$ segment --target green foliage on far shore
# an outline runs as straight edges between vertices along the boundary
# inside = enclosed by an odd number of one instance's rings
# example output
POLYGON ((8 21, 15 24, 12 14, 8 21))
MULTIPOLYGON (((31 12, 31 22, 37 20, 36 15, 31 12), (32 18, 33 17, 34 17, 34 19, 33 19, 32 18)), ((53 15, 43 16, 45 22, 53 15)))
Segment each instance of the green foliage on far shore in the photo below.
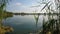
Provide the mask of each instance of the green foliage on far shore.
POLYGON ((1 13, 3 12, 0 12, 0 19, 1 19, 13 16, 13 13, 9 12, 8 12, 4 11, 6 12, 1 13))

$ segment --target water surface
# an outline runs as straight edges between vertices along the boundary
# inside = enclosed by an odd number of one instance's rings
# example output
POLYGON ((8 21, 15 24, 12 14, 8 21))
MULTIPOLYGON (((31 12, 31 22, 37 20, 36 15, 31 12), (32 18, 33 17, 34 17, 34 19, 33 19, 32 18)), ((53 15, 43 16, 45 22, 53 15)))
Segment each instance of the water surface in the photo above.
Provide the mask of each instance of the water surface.
MULTIPOLYGON (((13 17, 8 17, 9 18, 3 19, 3 23, 5 26, 10 26, 13 27, 14 30, 14 32, 11 33, 11 34, 29 34, 29 33, 37 33, 38 31, 40 31, 45 28, 44 27, 47 27, 46 29, 48 28, 47 26, 49 25, 46 26, 46 25, 43 27, 44 23, 46 23, 46 22, 48 23, 48 20, 49 22, 53 19, 56 20, 58 17, 57 15, 53 15, 53 16, 51 15, 49 16, 49 15, 24 15, 24 16, 21 16, 21 15, 14 15, 13 17), (49 20, 50 20, 50 21, 49 20)), ((53 22, 53 21, 52 22, 53 22)), ((46 31, 46 30, 45 31, 46 31)))

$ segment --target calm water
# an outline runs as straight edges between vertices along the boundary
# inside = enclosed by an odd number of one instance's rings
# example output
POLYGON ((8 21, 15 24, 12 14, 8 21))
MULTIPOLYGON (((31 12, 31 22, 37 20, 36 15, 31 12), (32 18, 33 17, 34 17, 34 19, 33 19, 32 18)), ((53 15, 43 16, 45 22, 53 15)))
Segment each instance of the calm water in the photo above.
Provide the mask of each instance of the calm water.
MULTIPOLYGON (((48 16, 41 15, 40 14, 38 18, 38 15, 33 16, 35 15, 27 15, 23 16, 17 15, 12 16, 14 17, 9 17, 3 20, 3 24, 6 26, 10 26, 14 28, 14 32, 10 33, 13 34, 28 34, 34 32, 36 32, 42 29, 43 23, 43 18, 44 18, 46 22, 48 20, 48 16)), ((57 18, 55 15, 54 18, 57 18)), ((52 17, 51 15, 50 17, 52 17)))

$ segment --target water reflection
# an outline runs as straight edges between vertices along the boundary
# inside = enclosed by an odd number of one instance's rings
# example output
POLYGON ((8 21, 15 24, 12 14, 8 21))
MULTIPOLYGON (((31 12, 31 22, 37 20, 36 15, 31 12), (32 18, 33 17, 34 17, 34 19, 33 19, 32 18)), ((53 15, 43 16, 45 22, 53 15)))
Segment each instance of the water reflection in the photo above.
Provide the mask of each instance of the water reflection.
POLYGON ((38 32, 38 28, 37 24, 38 26, 39 15, 34 15, 34 17, 36 25, 36 29, 35 33, 38 32))
POLYGON ((36 26, 37 28, 37 24, 39 19, 39 15, 34 15, 34 17, 36 22, 36 26))
MULTIPOLYGON (((14 27, 14 34, 15 34, 16 31, 16 34, 20 34, 20 33, 23 34, 26 33, 26 34, 60 34, 60 16, 59 15, 42 15, 42 18, 41 15, 32 15, 32 16, 28 16, 28 15, 27 16, 14 16, 13 18, 10 19, 4 18, 4 21, 6 21, 5 23, 6 25, 9 24, 9 25, 12 25, 12 27, 14 27), (16 25, 17 23, 24 23, 21 25, 21 24, 16 25), (41 23, 42 20, 42 26, 41 25, 40 23, 41 23), (40 26, 38 26, 38 23, 40 26), (36 29, 33 31, 33 29, 36 29), (21 31, 24 33, 21 33, 21 31), (9 23, 10 20, 11 22, 9 23), (38 28, 40 27, 41 29, 38 28), (32 16, 34 17, 32 18, 32 16), (40 16, 41 18, 39 18, 40 16), (8 22, 7 20, 9 20, 8 22), (13 21, 11 21, 12 19, 13 21), (34 22, 34 20, 36 21, 34 22), (18 32, 18 30, 20 31, 18 32), (28 17, 28 19, 27 18, 28 17), (34 20, 33 19, 34 18, 34 20), (16 27, 17 26, 17 28, 16 27), (42 27, 44 27, 42 28, 42 27), (30 17, 30 18, 29 17, 30 17), (7 19, 7 20, 6 19, 7 19), (15 20, 16 19, 16 20, 15 20), (25 19, 25 20, 24 20, 25 19), (29 19, 29 20, 28 20, 29 19), (31 19, 31 20, 30 20, 31 19), (28 21, 27 20, 28 20, 28 21), (12 22, 12 23, 11 23, 12 22), (16 23, 16 24, 15 23, 16 23), (35 24, 34 23, 35 23, 35 24), (24 30, 23 30, 24 29, 24 30), (26 31, 26 32, 25 32, 26 31)), ((9 28, 9 26, 8 27, 9 28)))
MULTIPOLYGON (((39 32, 35 33, 30 33, 33 34, 60 34, 60 16, 58 15, 48 15, 43 15, 43 23, 42 21, 43 25, 42 23, 43 27, 42 30, 39 31, 37 30, 39 32), (46 16, 47 16, 48 20, 46 21, 45 17, 46 19, 46 16)), ((34 16, 34 17, 36 21, 36 26, 37 26, 38 21, 39 17, 39 14, 38 16, 34 16)), ((36 28, 37 28, 38 27, 36 27, 36 28)))

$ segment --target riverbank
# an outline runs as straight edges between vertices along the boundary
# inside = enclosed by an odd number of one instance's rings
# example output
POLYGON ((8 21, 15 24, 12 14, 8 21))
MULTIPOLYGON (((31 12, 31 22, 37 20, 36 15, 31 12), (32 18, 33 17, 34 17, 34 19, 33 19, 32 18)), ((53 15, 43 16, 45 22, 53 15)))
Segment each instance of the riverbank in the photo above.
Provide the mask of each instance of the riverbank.
POLYGON ((0 34, 5 34, 6 33, 13 32, 13 28, 8 26, 1 26, 0 29, 0 34))
POLYGON ((13 32, 14 31, 12 27, 8 26, 6 26, 2 25, 2 21, 0 19, 0 34, 5 34, 11 32, 13 32))

